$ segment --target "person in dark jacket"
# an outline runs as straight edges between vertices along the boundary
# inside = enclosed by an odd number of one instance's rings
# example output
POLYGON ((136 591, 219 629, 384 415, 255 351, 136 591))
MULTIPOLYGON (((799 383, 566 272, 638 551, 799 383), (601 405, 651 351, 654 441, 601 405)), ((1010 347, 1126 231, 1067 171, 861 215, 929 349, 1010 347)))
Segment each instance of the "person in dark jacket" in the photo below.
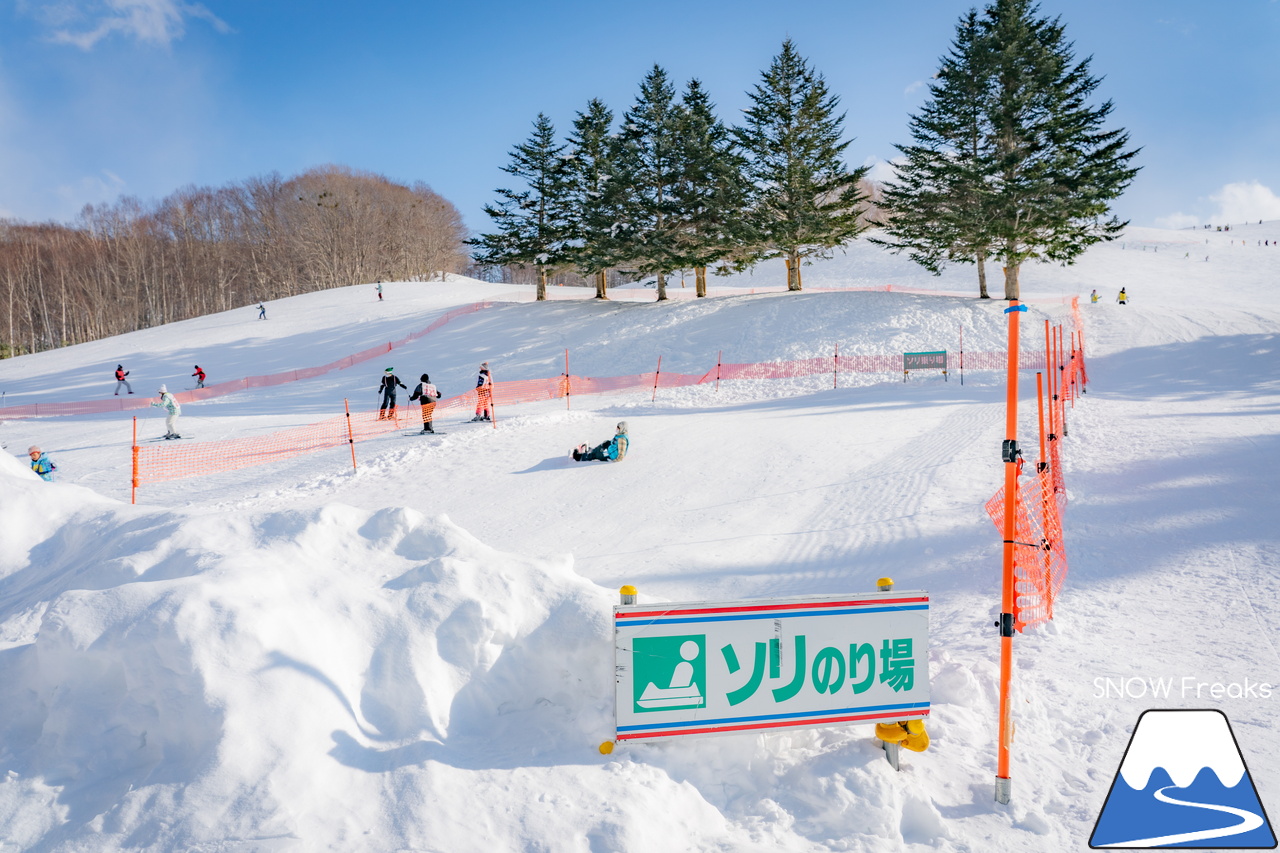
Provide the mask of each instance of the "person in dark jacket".
POLYGON ((410 396, 410 401, 418 400, 421 404, 421 410, 423 425, 422 433, 435 433, 432 424, 435 403, 440 399, 440 391, 430 382, 428 374, 424 373, 420 378, 420 382, 410 396))
POLYGON ((617 424, 615 436, 595 447, 590 449, 584 444, 574 449, 572 456, 575 461, 620 461, 624 458, 629 448, 628 425, 625 420, 617 424))
POLYGON ((122 385, 126 388, 129 394, 133 394, 131 386, 125 378, 129 375, 129 371, 125 371, 122 365, 118 364, 115 372, 115 376, 117 383, 114 395, 118 395, 122 385))
POLYGON ((379 412, 378 419, 395 419, 397 396, 396 387, 408 389, 394 374, 394 368, 388 367, 385 371, 380 384, 379 389, 382 395, 382 401, 379 412))
POLYGON ((206 376, 205 372, 197 365, 194 366, 195 372, 191 375, 197 379, 197 388, 205 388, 204 384, 206 376))

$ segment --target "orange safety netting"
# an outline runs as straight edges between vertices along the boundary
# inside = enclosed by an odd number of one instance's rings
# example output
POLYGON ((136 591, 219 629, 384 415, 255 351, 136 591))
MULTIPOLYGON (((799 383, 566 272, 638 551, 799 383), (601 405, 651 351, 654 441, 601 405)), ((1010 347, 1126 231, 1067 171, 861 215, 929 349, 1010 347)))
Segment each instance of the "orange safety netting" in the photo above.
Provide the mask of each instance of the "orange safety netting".
MULTIPOLYGON (((1014 621, 1018 631, 1052 619, 1054 602, 1064 583, 1068 569, 1063 533, 1063 522, 1067 501, 1067 495, 1061 460, 1061 441, 1057 434, 1042 435, 1041 444, 1047 448, 1046 459, 1041 459, 1034 474, 1025 479, 1019 478, 1015 496, 1014 571, 1015 584, 1014 621)), ((1049 409, 1049 423, 1058 425, 1064 437, 1066 407, 1087 384, 1083 347, 1083 333, 1077 300, 1072 299, 1072 307, 1076 330, 1068 352, 1049 352, 1047 372, 1058 375, 1060 383, 1055 393, 1046 393, 1049 409)), ((1005 489, 1003 485, 984 507, 999 531, 1004 534, 1005 512, 1005 489)))
MULTIPOLYGON (((200 388, 178 392, 172 395, 180 404, 209 399, 253 388, 270 387, 296 381, 314 378, 333 371, 348 368, 385 354, 433 332, 456 318, 492 306, 493 302, 481 301, 452 310, 433 321, 428 327, 398 340, 378 345, 322 366, 290 370, 275 374, 249 377, 213 384, 200 388)), ((0 414, 7 418, 38 417, 90 414, 148 408, 151 398, 139 395, 132 397, 74 402, 28 404, 19 406, 0 408, 0 414)))
MULTIPOLYGON (((1062 526, 1067 499, 1062 481, 1057 440, 1050 443, 1050 462, 1032 475, 1019 480, 1015 502, 1014 565, 1015 588, 1014 619, 1017 631, 1053 619, 1053 605, 1067 575, 1067 561, 1062 526)), ((998 530, 1004 531, 1005 491, 1003 485, 984 507, 998 530)))

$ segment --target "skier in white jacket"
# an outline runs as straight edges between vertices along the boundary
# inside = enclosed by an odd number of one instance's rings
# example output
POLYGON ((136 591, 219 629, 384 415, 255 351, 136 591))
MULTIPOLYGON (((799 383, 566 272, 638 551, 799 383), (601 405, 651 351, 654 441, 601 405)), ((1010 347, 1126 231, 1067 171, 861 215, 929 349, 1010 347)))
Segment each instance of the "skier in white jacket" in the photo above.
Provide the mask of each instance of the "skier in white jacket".
POLYGON ((161 396, 159 400, 151 403, 150 406, 164 409, 166 413, 166 431, 165 439, 177 439, 182 437, 176 431, 177 419, 181 411, 180 406, 174 397, 167 390, 167 386, 162 384, 158 390, 161 396))

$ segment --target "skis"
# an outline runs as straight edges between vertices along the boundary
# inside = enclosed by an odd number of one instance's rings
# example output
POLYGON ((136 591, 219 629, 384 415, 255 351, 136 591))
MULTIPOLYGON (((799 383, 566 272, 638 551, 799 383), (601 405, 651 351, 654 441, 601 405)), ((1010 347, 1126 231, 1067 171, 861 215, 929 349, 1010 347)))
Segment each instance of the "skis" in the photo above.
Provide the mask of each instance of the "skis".
POLYGON ((445 432, 437 430, 426 432, 419 430, 410 432, 402 433, 406 436, 441 436, 446 434, 445 432))
POLYGON ((176 435, 169 435, 151 438, 146 440, 149 441, 173 440, 182 439, 191 439, 191 436, 183 436, 174 434, 176 435))

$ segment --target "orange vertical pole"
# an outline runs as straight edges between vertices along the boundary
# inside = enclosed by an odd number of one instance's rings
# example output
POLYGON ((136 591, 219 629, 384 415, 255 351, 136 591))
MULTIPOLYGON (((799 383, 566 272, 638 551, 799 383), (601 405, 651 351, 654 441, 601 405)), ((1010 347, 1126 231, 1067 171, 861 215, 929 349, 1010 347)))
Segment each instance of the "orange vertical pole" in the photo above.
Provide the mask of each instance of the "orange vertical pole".
POLYGON ((835 345, 835 353, 833 359, 833 389, 838 387, 838 342, 835 345))
POLYGON ((656 392, 658 385, 662 357, 660 354, 658 361, 657 368, 655 372, 655 378, 652 399, 651 397, 651 402, 656 401, 656 392))
POLYGON ((1046 470, 1048 459, 1046 452, 1045 410, 1043 380, 1042 373, 1036 373, 1039 434, 1039 462, 1037 466, 1037 470, 1046 470))
POLYGON ((1062 328, 1060 324, 1056 329, 1056 353, 1059 377, 1057 386, 1058 390, 1059 405, 1058 419, 1061 429, 1061 435, 1065 438, 1068 434, 1066 418, 1066 403, 1069 390, 1066 386, 1065 365, 1063 358, 1062 328))
POLYGON ((344 407, 346 415, 346 421, 352 460, 353 465, 353 469, 357 469, 357 464, 354 449, 354 439, 348 400, 344 397, 344 407))
POLYGON ((132 462, 131 495, 131 504, 136 504, 136 491, 139 484, 139 448, 137 438, 137 417, 133 416, 132 462))
POLYGON ((1074 401, 1078 393, 1076 386, 1077 378, 1076 343, 1076 334, 1073 330, 1071 333, 1071 348, 1069 352, 1068 364, 1069 366, 1068 370, 1071 393, 1072 407, 1074 407, 1074 401))
POLYGON ((1019 315, 1027 309, 1016 300, 1010 300, 1008 332, 1009 340, 1007 373, 1006 436, 1002 449, 1002 457, 1005 467, 1002 584, 1000 627, 1000 677, 998 749, 995 800, 1007 804, 1011 799, 1010 752, 1012 729, 1010 694, 1012 671, 1012 642, 1014 630, 1015 580, 1014 569, 1014 548, 1016 521, 1018 464, 1020 455, 1017 444, 1017 422, 1019 343, 1019 315))
POLYGON ((1056 372, 1053 368, 1054 365, 1050 323, 1048 319, 1044 320, 1045 329, 1045 368, 1047 375, 1047 397, 1049 401, 1049 432, 1051 440, 1056 437, 1056 419, 1055 402, 1057 398, 1055 391, 1055 378, 1056 372))
POLYGON ((570 408, 570 401, 571 391, 570 387, 569 356, 569 351, 567 347, 565 350, 565 386, 566 408, 568 411, 570 408))

